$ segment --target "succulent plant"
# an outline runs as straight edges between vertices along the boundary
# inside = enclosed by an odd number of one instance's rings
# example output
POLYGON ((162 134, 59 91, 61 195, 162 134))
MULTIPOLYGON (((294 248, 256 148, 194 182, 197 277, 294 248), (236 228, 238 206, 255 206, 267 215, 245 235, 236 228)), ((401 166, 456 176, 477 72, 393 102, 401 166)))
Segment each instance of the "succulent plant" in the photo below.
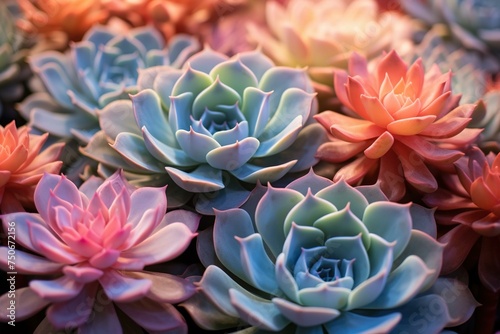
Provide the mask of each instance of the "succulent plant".
POLYGON ((484 52, 492 51, 497 52, 500 50, 500 3, 495 0, 427 0, 421 1, 401 0, 402 7, 410 14, 420 19, 429 25, 440 23, 445 23, 449 28, 454 37, 467 48, 478 50, 484 52))
POLYGON ((335 183, 312 172, 283 188, 270 187, 249 206, 217 212, 212 232, 202 232, 197 240, 200 260, 208 266, 198 285, 199 293, 182 304, 202 328, 221 329, 246 323, 253 333, 279 332, 284 333, 361 333, 438 332, 445 327, 456 325, 468 319, 477 305, 465 284, 448 278, 438 278, 442 262, 443 245, 434 240, 435 226, 433 211, 414 204, 401 204, 389 202, 377 185, 354 188, 343 181, 335 183), (450 292, 446 285, 452 288, 454 301, 442 294, 450 292), (432 315, 432 321, 414 322, 432 315))
POLYGON ((376 57, 382 52, 397 48, 403 51, 410 43, 411 26, 401 14, 393 11, 380 11, 376 0, 343 0, 339 1, 321 0, 308 1, 304 0, 290 0, 286 5, 282 5, 275 1, 268 1, 266 5, 266 19, 269 30, 263 29, 256 25, 250 25, 250 35, 277 64, 291 66, 307 66, 310 76, 317 82, 328 87, 332 85, 332 73, 334 68, 347 68, 348 60, 354 51, 370 59, 376 57))
POLYGON ((87 32, 94 25, 105 22, 110 14, 102 7, 100 0, 17 0, 18 3, 23 13, 23 17, 18 24, 26 33, 45 38, 53 38, 53 34, 65 35, 62 41, 68 42, 71 41, 80 41, 87 32))
POLYGON ((106 26, 94 26, 84 37, 83 41, 73 44, 67 53, 49 51, 33 56, 30 65, 44 83, 46 91, 33 93, 20 104, 20 111, 33 127, 58 137, 69 138, 76 136, 85 143, 91 135, 99 130, 97 111, 116 99, 129 99, 128 95, 137 92, 137 79, 140 71, 148 67, 163 65, 180 67, 188 56, 198 50, 198 43, 194 38, 183 35, 177 36, 171 40, 166 48, 160 34, 151 27, 137 28, 119 34, 106 26))
POLYGON ((29 75, 28 67, 24 60, 27 52, 23 47, 24 37, 16 27, 14 13, 11 13, 16 9, 9 2, 0 2, 0 20, 3 24, 0 28, 0 117, 2 114, 3 104, 15 102, 21 98, 24 92, 23 82, 29 75))
POLYGON ((47 139, 47 134, 41 135, 29 134, 29 128, 23 126, 18 129, 13 121, 4 127, 0 127, 0 212, 5 213, 20 210, 23 208, 32 209, 34 192, 36 186, 44 173, 58 173, 62 166, 62 162, 57 160, 62 149, 62 143, 54 144, 42 150, 42 148, 47 139))
POLYGON ((197 208, 205 213, 212 213, 212 207, 232 207, 244 201, 249 191, 245 190, 244 185, 260 182, 273 182, 283 177, 286 173, 306 170, 317 162, 314 155, 317 148, 325 139, 325 130, 311 118, 316 112, 316 102, 312 86, 304 70, 276 66, 258 50, 239 54, 231 58, 208 49, 190 57, 181 71, 168 67, 155 67, 142 72, 139 81, 140 91, 132 97, 132 101, 122 100, 108 105, 100 114, 102 132, 97 133, 83 150, 84 154, 101 163, 101 171, 112 168, 123 168, 132 179, 176 184, 189 194, 196 193, 209 194, 197 208), (117 116, 122 121, 116 122, 117 116))
POLYGON ((485 155, 479 148, 475 147, 468 151, 466 155, 455 163, 456 174, 443 175, 445 182, 435 193, 424 196, 425 203, 438 209, 438 222, 446 226, 448 231, 438 239, 445 244, 443 273, 446 274, 454 271, 463 263, 476 244, 481 248, 478 263, 479 279, 488 289, 497 293, 500 291, 500 265, 495 257, 499 253, 500 237, 500 194, 498 190, 500 185, 500 156, 492 153, 485 155))
POLYGON ((453 94, 460 94, 462 97, 460 103, 475 103, 487 92, 489 76, 500 69, 498 61, 494 58, 471 50, 467 50, 463 48, 453 40, 447 28, 441 25, 436 25, 428 32, 424 36, 422 41, 405 56, 409 63, 412 63, 421 57, 424 68, 430 69, 435 63, 443 73, 450 71, 453 72, 451 86, 453 94))
POLYGON ((109 11, 111 16, 118 17, 134 26, 152 25, 162 33, 164 37, 168 40, 174 35, 180 33, 187 33, 197 35, 202 34, 205 29, 209 28, 211 23, 218 20, 223 16, 234 11, 243 4, 255 1, 241 0, 101 0, 104 8, 109 11))
MULTIPOLYGON (((81 332, 121 331, 120 319, 116 311, 116 307, 140 326, 151 331, 174 330, 179 333, 187 333, 187 324, 172 304, 182 301, 194 293, 194 285, 179 277, 164 273, 143 270, 145 266, 171 260, 183 253, 196 233, 200 216, 187 211, 179 210, 166 213, 167 206, 164 188, 146 188, 136 189, 128 184, 121 173, 118 172, 103 182, 97 178, 91 178, 79 188, 63 176, 45 174, 35 190, 35 202, 38 213, 15 212, 3 216, 4 231, 16 230, 16 243, 28 249, 31 253, 16 249, 16 271, 20 274, 49 276, 47 280, 38 278, 30 281, 29 286, 17 290, 15 295, 16 321, 26 319, 48 306, 46 313, 47 318, 39 327, 40 332, 50 332, 77 329, 81 332)), ((0 247, 2 269, 8 271, 8 247, 0 247)), ((7 308, 11 300, 7 293, 0 297, 1 308, 7 308)), ((4 311, 0 317, 3 322, 9 321, 4 311)))
POLYGON ((335 73, 335 88, 337 96, 343 105, 347 107, 346 114, 330 111, 321 112, 315 118, 331 133, 331 140, 320 147, 316 156, 323 160, 335 163, 346 163, 335 175, 334 180, 344 179, 351 184, 371 182, 370 178, 378 181, 383 190, 391 200, 399 200, 405 195, 407 183, 420 192, 429 193, 435 191, 438 186, 433 170, 453 171, 452 163, 465 154, 461 150, 475 140, 481 129, 466 129, 476 106, 471 104, 458 105, 459 96, 451 94, 451 71, 443 75, 436 64, 426 72, 421 59, 417 60, 409 67, 396 52, 392 51, 379 59, 369 68, 366 59, 356 54, 350 59, 349 72, 339 71, 335 73))

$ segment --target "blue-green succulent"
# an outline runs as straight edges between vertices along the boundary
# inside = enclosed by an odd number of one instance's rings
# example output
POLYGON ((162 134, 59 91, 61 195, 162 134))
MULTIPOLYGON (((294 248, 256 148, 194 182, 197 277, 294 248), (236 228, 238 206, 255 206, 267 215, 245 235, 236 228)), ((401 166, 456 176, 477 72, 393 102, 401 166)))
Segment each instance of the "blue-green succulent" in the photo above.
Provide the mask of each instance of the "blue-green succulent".
POLYGON ((102 132, 96 133, 82 153, 100 162, 100 170, 103 174, 113 168, 123 168, 131 179, 160 183, 175 184, 186 192, 204 194, 203 201, 197 201, 197 208, 200 212, 211 213, 213 208, 231 207, 243 201, 249 193, 245 185, 277 181, 286 174, 306 170, 318 162, 314 156, 318 147, 326 138, 325 130, 311 118, 317 112, 317 104, 311 83, 304 69, 274 66, 272 62, 259 51, 241 53, 230 58, 207 48, 189 58, 181 70, 170 67, 154 67, 141 72, 139 79, 139 92, 132 97, 132 101, 121 100, 108 105, 99 113, 102 132))
POLYGON ((199 293, 183 305, 201 327, 212 330, 249 325, 242 333, 266 333, 270 332, 293 333, 438 333, 445 327, 460 324, 469 318, 477 304, 463 281, 447 278, 438 278, 442 263, 443 245, 435 240, 436 228, 432 210, 412 204, 400 204, 388 201, 377 185, 354 188, 343 181, 336 183, 311 173, 291 183, 285 188, 260 187, 243 207, 216 212, 213 232, 206 230, 199 234, 198 253, 202 262, 207 268, 198 284, 199 293))
POLYGON ((62 138, 77 138, 85 142, 99 129, 98 115, 97 110, 101 109, 112 101, 129 98, 129 94, 137 94, 137 81, 140 71, 149 67, 163 65, 181 68, 186 58, 199 49, 199 44, 195 38, 184 35, 174 36, 166 46, 160 33, 151 27, 136 28, 119 34, 108 26, 94 26, 84 37, 81 42, 74 43, 67 52, 45 51, 31 58, 30 65, 41 80, 45 89, 29 96, 20 104, 20 111, 32 127, 62 138))
POLYGON ((422 1, 406 0, 401 0, 402 7, 411 15, 423 21, 428 25, 432 25, 438 23, 443 23, 448 26, 452 34, 464 47, 485 52, 491 51, 496 52, 500 51, 500 3, 496 0, 426 0, 422 1))

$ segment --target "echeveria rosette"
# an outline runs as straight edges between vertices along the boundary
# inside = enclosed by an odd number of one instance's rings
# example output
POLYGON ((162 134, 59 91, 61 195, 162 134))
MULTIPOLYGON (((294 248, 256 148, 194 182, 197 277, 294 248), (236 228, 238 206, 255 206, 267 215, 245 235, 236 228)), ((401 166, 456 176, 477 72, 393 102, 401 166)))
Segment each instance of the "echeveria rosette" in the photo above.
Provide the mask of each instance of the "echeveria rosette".
POLYGON ((26 98, 20 105, 20 111, 33 127, 58 137, 69 138, 76 136, 84 142, 99 129, 97 111, 116 99, 129 99, 129 95, 137 92, 137 80, 140 71, 149 67, 163 65, 181 67, 188 56, 198 50, 198 42, 192 37, 181 35, 172 38, 166 47, 160 33, 150 27, 142 27, 119 33, 108 27, 97 25, 87 32, 81 42, 72 44, 70 50, 64 54, 53 51, 47 51, 32 57, 30 63, 32 68, 43 82, 46 92, 36 92, 26 98))
POLYGON ((252 326, 256 333, 276 332, 289 333, 379 333, 415 331, 415 313, 423 318, 432 315, 432 320, 419 327, 422 332, 437 333, 446 326, 454 326, 468 319, 477 305, 465 284, 450 279, 438 278, 442 263, 443 246, 424 231, 435 232, 434 211, 415 205, 389 202, 377 186, 354 188, 343 181, 334 183, 311 172, 283 188, 269 187, 257 203, 246 207, 217 212, 213 230, 213 246, 210 234, 197 239, 201 262, 208 266, 198 285, 200 293, 182 304, 201 327, 209 329, 221 329, 242 322, 252 326), (451 283, 456 284, 455 301, 443 296, 447 291, 442 287, 451 283))
POLYGON ((188 59, 182 71, 168 67, 156 67, 143 72, 139 80, 141 90, 128 101, 118 101, 104 108, 100 114, 102 132, 96 134, 82 152, 101 163, 101 171, 111 168, 122 168, 139 179, 149 178, 153 183, 160 179, 170 184, 174 183, 188 193, 211 194, 203 197, 204 210, 197 201, 197 209, 207 213, 212 212, 212 205, 217 208, 239 206, 250 192, 244 188, 246 184, 272 182, 278 180, 288 173, 306 170, 318 161, 314 156, 317 147, 325 140, 326 132, 312 118, 317 108, 312 86, 305 70, 276 66, 259 51, 241 53, 229 58, 208 48, 188 59), (121 115, 132 115, 132 108, 136 119, 121 115), (115 117, 122 117, 118 124, 115 117))
POLYGON ((442 74, 437 65, 425 70, 420 58, 409 67, 394 50, 378 59, 369 67, 365 58, 356 54, 350 59, 348 72, 338 70, 335 74, 335 90, 340 102, 348 109, 343 113, 328 111, 318 114, 316 118, 330 133, 331 140, 320 147, 316 156, 324 161, 346 164, 335 173, 334 180, 344 179, 351 184, 362 182, 368 183, 375 179, 390 199, 397 201, 405 195, 408 184, 419 192, 430 193, 436 190, 438 186, 434 173, 438 171, 453 171, 452 163, 464 155, 461 149, 474 142, 481 130, 466 128, 476 108, 473 104, 458 105, 460 95, 453 95, 451 89, 451 72, 442 74))
POLYGON ((429 25, 440 23, 445 23, 448 27, 453 35, 464 47, 484 52, 492 51, 497 52, 500 50, 500 3, 495 0, 428 0, 422 1, 402 0, 402 7, 410 14, 420 19, 429 25))
POLYGON ((58 159, 64 144, 60 143, 45 146, 48 135, 46 134, 41 135, 31 134, 29 128, 24 126, 17 128, 14 121, 4 127, 0 126, 0 211, 3 213, 33 209, 34 192, 37 185, 44 173, 50 173, 55 174, 59 173, 63 162, 58 159))
MULTIPOLYGON (((182 254, 195 236, 200 216, 182 209, 166 213, 167 206, 164 188, 135 188, 128 184, 121 173, 117 172, 105 181, 93 177, 78 188, 64 176, 45 174, 36 189, 35 202, 38 213, 28 213, 22 212, 3 215, 4 231, 15 224, 16 242, 30 251, 30 253, 16 249, 16 270, 19 274, 38 275, 37 279, 30 281, 29 286, 16 290, 16 320, 26 319, 48 306, 46 313, 47 320, 42 323, 45 332, 77 328, 80 333, 104 332, 116 332, 122 330, 116 307, 141 327, 153 332, 169 330, 187 334, 187 326, 183 318, 173 305, 186 299, 194 293, 194 285, 179 277, 164 273, 143 270, 146 266, 171 260, 182 254), (47 280, 40 279, 40 275, 49 275, 47 280), (94 308, 101 311, 92 314, 94 308)), ((0 263, 3 270, 7 270, 7 247, 0 247, 0 253, 4 256, 0 263)), ((0 306, 7 307, 10 299, 5 293, 0 299, 0 306)), ((7 322, 5 311, 0 320, 7 322)))
POLYGON ((395 11, 380 11, 376 0, 343 0, 339 1, 321 0, 292 0, 280 5, 277 1, 267 1, 266 6, 266 16, 268 31, 254 24, 249 26, 250 35, 277 64, 289 66, 307 66, 309 73, 314 81, 318 83, 317 88, 321 91, 325 90, 331 91, 333 70, 347 67, 348 60, 352 53, 356 52, 365 56, 370 59, 378 56, 381 52, 397 48, 403 51, 410 45, 411 26, 407 19, 395 11))
POLYGON ((496 257, 500 251, 500 156, 492 153, 485 155, 478 147, 469 150, 466 156, 455 163, 457 174, 443 175, 445 182, 435 193, 426 195, 423 199, 426 204, 437 208, 437 222, 448 228, 439 240, 446 243, 444 254, 443 274, 447 274, 459 268, 472 251, 475 245, 479 248, 478 273, 482 284, 495 293, 500 292, 500 266, 496 257))

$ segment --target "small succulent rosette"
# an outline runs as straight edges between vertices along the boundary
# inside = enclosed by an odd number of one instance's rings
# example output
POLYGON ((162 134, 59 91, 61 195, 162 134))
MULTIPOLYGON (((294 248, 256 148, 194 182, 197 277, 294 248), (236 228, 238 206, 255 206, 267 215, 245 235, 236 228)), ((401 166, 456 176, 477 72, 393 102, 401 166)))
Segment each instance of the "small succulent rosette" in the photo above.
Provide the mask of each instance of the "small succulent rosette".
POLYGON ((155 67, 142 72, 139 80, 140 92, 132 97, 132 101, 123 100, 112 103, 102 110, 99 117, 102 131, 96 134, 81 152, 100 163, 99 171, 104 175, 114 168, 123 168, 132 181, 147 183, 152 182, 174 184, 180 188, 176 193, 179 203, 195 194, 201 194, 196 202, 196 210, 206 214, 212 214, 212 207, 221 208, 236 207, 243 203, 249 193, 247 185, 277 181, 286 174, 306 170, 316 163, 315 153, 320 144, 325 141, 326 133, 312 118, 317 108, 312 86, 305 70, 276 66, 258 50, 239 54, 229 58, 208 48, 187 60, 183 70, 177 70, 170 67, 155 67))
POLYGON ((27 65, 24 61, 27 49, 23 49, 24 37, 17 28, 15 22, 15 6, 7 2, 0 2, 0 22, 2 22, 0 29, 0 117, 5 103, 9 103, 16 102, 21 99, 24 92, 23 81, 29 77, 29 70, 27 65))
POLYGON ((278 332, 283 333, 413 333, 418 332, 437 333, 445 327, 460 324, 469 318, 477 305, 465 283, 449 278, 438 278, 442 263, 443 245, 435 240, 435 225, 433 211, 414 204, 400 204, 388 201, 377 185, 354 188, 343 181, 335 183, 312 172, 283 188, 269 187, 260 199, 251 199, 249 206, 217 212, 212 232, 202 231, 198 239, 198 252, 202 263, 208 266, 198 284, 199 293, 182 304, 200 327, 213 330, 246 324, 256 333, 278 332), (452 292, 454 298, 447 298, 445 294, 452 292))
MULTIPOLYGON (((186 322, 173 305, 186 299, 194 293, 194 286, 188 281, 175 275, 144 270, 146 266, 171 260, 182 254, 195 236, 200 216, 184 210, 166 212, 167 206, 164 188, 135 188, 128 184, 121 173, 117 172, 105 181, 93 177, 78 188, 64 176, 45 174, 36 189, 35 202, 38 213, 12 213, 2 216, 4 231, 14 231, 17 244, 26 248, 30 253, 16 248, 16 270, 18 274, 37 275, 36 279, 30 281, 28 287, 17 289, 15 294, 16 320, 20 321, 29 318, 48 306, 45 317, 37 331, 45 333, 76 329, 81 333, 107 332, 112 333, 122 332, 121 322, 125 321, 126 327, 140 331, 140 326, 151 332, 174 331, 178 333, 188 333, 186 322)), ((8 272, 8 247, 0 247, 0 267, 8 272)), ((0 297, 0 306, 6 310, 12 300, 7 293, 0 297)), ((2 311, 0 321, 9 322, 8 314, 2 311)))
POLYGON ((497 259, 497 255, 500 251, 500 155, 491 154, 485 155, 479 148, 475 147, 468 151, 466 155, 455 163, 457 173, 443 176, 445 182, 435 193, 426 195, 423 199, 426 204, 437 208, 437 222, 442 224, 447 232, 438 239, 446 245, 444 252, 444 265, 442 270, 444 274, 451 273, 461 266, 469 255, 474 259, 478 266, 479 277, 483 285, 497 294, 500 290, 500 265, 497 259), (479 255, 475 252, 479 251, 479 255))
POLYGON ((397 48, 402 52, 412 45, 410 41, 412 28, 408 20, 398 12, 392 11, 381 12, 375 0, 343 0, 339 1, 321 0, 291 0, 282 5, 275 1, 267 1, 266 6, 266 17, 268 29, 264 29, 257 25, 249 25, 249 34, 277 64, 291 66, 307 66, 310 75, 317 84, 318 91, 331 91, 333 69, 347 68, 348 59, 354 51, 370 59, 376 57, 382 52, 397 48))
POLYGON ((13 121, 4 127, 0 126, 0 212, 4 213, 33 209, 34 194, 35 188, 45 172, 55 174, 59 172, 63 163, 58 159, 63 148, 61 143, 53 144, 43 148, 49 134, 40 135, 30 134, 30 128, 23 126, 18 129, 13 121))
POLYGON ((345 164, 334 174, 334 180, 344 179, 351 184, 379 182, 381 187, 390 199, 396 201, 402 199, 407 193, 407 189, 424 193, 430 193, 436 190, 438 186, 435 174, 441 171, 454 172, 452 163, 464 155, 463 149, 475 141, 481 130, 465 128, 476 110, 476 104, 459 104, 460 96, 452 94, 451 85, 452 72, 442 73, 435 63, 430 69, 425 69, 421 58, 409 66, 394 50, 369 63, 363 56, 355 54, 351 57, 348 72, 338 70, 335 74, 335 88, 337 97, 346 108, 341 112, 327 111, 320 113, 314 117, 331 133, 330 141, 322 145, 317 152, 317 157, 327 162, 345 164))
POLYGON ((493 52, 498 53, 500 50, 500 2, 493 0, 427 0, 423 1, 401 0, 401 4, 407 13, 419 19, 429 25, 433 25, 437 23, 442 23, 446 24, 454 37, 466 48, 476 50, 483 52, 493 52))
POLYGON ((124 32, 117 32, 108 27, 96 25, 84 35, 83 41, 72 44, 70 49, 65 53, 47 51, 32 57, 30 64, 33 70, 43 82, 44 90, 28 96, 19 106, 20 111, 32 127, 60 138, 77 138, 85 143, 92 134, 100 130, 97 111, 116 99, 129 99, 129 94, 137 93, 137 79, 140 71, 151 66, 164 65, 180 67, 189 55, 198 50, 198 43, 194 38, 182 35, 171 39, 166 47, 161 35, 154 29, 150 27, 137 28, 124 32))

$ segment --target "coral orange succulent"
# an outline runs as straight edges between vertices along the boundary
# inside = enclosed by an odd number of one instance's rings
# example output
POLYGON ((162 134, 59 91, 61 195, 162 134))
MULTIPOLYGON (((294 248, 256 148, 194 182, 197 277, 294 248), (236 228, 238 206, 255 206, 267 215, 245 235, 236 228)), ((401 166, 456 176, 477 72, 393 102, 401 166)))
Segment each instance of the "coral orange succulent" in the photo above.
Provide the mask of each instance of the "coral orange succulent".
POLYGON ((18 3, 23 12, 24 18, 20 23, 21 27, 28 32, 48 36, 55 32, 66 34, 70 41, 79 41, 88 30, 96 23, 102 23, 107 19, 109 15, 108 11, 103 8, 100 0, 18 0, 18 3))
POLYGON ((15 123, 13 122, 4 127, 0 127, 0 210, 4 213, 33 205, 33 197, 35 188, 44 173, 58 173, 63 163, 57 160, 62 149, 62 143, 58 144, 53 144, 41 152, 42 147, 47 138, 48 134, 40 135, 29 134, 29 128, 23 127, 17 129, 15 123))
POLYGON ((315 117, 324 127, 330 130, 331 140, 320 147, 316 155, 321 159, 335 163, 342 163, 355 158, 336 172, 334 179, 344 178, 351 183, 367 181, 370 175, 375 175, 383 190, 391 200, 400 200, 406 192, 406 182, 418 190, 427 193, 435 191, 437 187, 437 182, 433 174, 433 169, 448 170, 453 169, 451 164, 462 156, 461 147, 472 143, 481 131, 477 129, 465 129, 476 106, 468 103, 457 107, 460 96, 451 94, 451 72, 442 74, 437 66, 433 66, 426 74, 420 58, 409 67, 396 52, 392 51, 375 61, 373 68, 369 67, 365 58, 355 53, 349 60, 349 73, 340 70, 335 73, 335 90, 339 99, 349 110, 347 115, 331 111, 327 111, 319 114, 315 117))

